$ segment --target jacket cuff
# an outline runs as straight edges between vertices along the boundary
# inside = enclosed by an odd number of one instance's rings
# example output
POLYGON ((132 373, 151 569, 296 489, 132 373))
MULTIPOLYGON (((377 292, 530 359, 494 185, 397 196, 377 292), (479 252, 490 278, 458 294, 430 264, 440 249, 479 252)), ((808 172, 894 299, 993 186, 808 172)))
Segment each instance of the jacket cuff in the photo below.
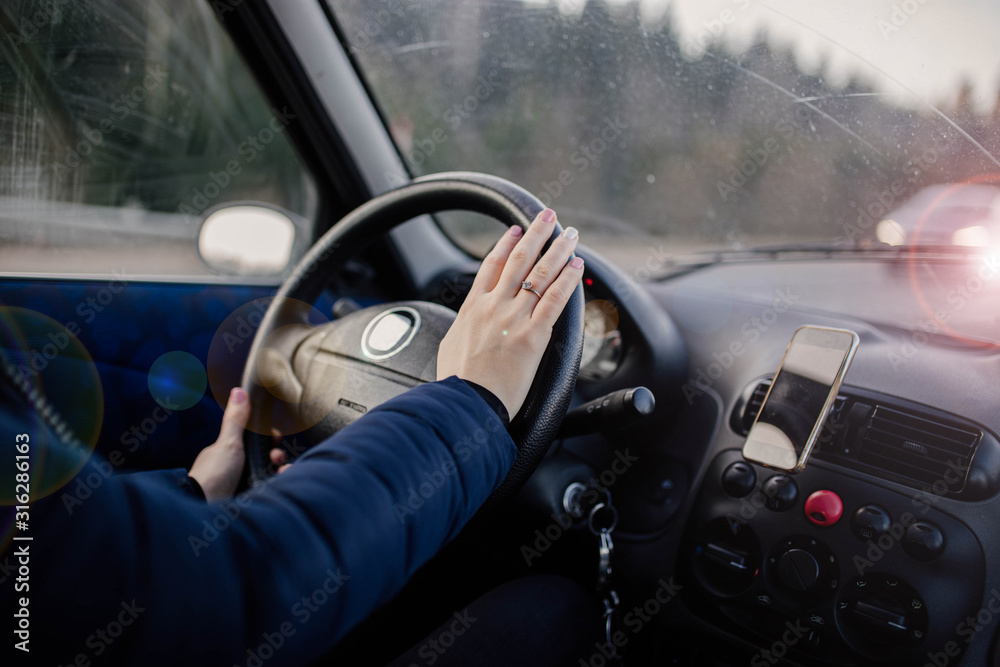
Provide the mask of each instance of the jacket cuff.
POLYGON ((507 410, 501 400, 489 390, 474 382, 467 380, 463 380, 466 384, 480 395, 489 406, 492 411, 498 415, 506 429, 510 424, 510 418, 507 410))
POLYGON ((188 476, 187 479, 187 483, 183 488, 187 490, 195 497, 201 500, 206 500, 205 494, 202 488, 195 478, 188 476))

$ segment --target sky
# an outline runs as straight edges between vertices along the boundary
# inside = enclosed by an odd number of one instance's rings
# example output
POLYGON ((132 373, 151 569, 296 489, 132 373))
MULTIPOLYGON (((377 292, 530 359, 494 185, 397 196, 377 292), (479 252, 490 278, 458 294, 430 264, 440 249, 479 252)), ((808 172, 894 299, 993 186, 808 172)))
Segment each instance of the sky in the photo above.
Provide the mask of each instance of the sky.
MULTIPOLYGON (((792 46, 802 66, 814 71, 825 58, 830 82, 837 85, 858 73, 899 104, 914 107, 954 103, 960 82, 965 78, 973 84, 975 106, 983 113, 995 108, 1000 80, 1000 51, 997 47, 1000 30, 1000 2, 994 0, 679 0, 640 0, 643 16, 653 26, 669 11, 686 51, 696 57, 700 42, 705 43, 712 27, 739 50, 764 28, 772 40, 792 46)), ((566 14, 580 13, 587 0, 554 0, 566 14)), ((610 5, 625 5, 634 0, 608 0, 610 5)), ((544 4, 549 0, 524 0, 529 3, 544 4)))

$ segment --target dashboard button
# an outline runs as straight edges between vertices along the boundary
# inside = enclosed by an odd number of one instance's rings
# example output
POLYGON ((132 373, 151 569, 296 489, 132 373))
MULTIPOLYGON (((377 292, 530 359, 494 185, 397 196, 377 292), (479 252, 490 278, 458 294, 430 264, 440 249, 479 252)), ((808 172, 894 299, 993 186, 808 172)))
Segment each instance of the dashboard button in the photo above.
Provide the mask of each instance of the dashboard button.
POLYGON ((771 477, 764 483, 762 490, 765 496, 765 504, 767 508, 773 511, 784 511, 789 509, 794 505, 798 495, 798 487, 789 475, 779 474, 771 477))
POLYGON ((841 499, 835 492, 828 490, 817 490, 808 497, 804 504, 805 515, 809 521, 818 526, 831 526, 838 522, 843 514, 843 503, 841 499))
POLYGON ((859 508, 854 513, 851 520, 851 526, 853 534, 862 541, 874 540, 890 530, 891 518, 888 512, 880 506, 868 504, 859 508))
POLYGON ((741 498, 750 494, 756 486, 756 474, 753 467, 745 462, 740 461, 730 464, 724 471, 722 477, 722 489, 729 495, 736 498, 741 498))
POLYGON ((902 543, 903 549, 908 555, 917 560, 926 562, 935 559, 943 553, 945 546, 944 536, 940 529, 932 523, 924 521, 918 521, 908 527, 903 537, 902 543))

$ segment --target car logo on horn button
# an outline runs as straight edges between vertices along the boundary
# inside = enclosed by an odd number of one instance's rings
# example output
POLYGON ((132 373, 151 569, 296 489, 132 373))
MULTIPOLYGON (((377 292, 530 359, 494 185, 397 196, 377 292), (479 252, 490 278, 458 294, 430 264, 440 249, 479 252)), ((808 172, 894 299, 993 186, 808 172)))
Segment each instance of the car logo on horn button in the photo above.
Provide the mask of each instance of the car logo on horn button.
POLYGON ((361 345, 364 355, 368 358, 374 360, 381 360, 389 358, 397 354, 407 347, 420 328, 421 319, 419 313, 415 309, 408 307, 397 307, 382 312, 370 321, 364 331, 361 345))

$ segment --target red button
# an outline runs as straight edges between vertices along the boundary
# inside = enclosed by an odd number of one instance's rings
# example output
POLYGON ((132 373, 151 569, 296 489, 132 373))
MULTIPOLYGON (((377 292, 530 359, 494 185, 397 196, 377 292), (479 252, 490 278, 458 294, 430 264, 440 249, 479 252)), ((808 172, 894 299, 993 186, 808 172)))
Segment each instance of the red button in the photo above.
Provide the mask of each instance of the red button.
POLYGON ((832 526, 840 519, 843 513, 843 503, 841 499, 835 492, 827 490, 817 490, 805 500, 804 509, 807 519, 819 526, 832 526))

